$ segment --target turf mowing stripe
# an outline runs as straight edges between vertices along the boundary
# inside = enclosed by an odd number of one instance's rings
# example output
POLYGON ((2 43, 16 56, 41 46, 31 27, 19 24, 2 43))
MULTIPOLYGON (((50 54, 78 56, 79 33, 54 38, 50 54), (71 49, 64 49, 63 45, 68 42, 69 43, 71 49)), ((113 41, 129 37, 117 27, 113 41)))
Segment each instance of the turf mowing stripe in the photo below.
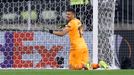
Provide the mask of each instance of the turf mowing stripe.
POLYGON ((77 71, 63 70, 32 70, 26 69, 28 70, 0 70, 0 75, 134 75, 134 70, 101 70, 87 71, 77 71))

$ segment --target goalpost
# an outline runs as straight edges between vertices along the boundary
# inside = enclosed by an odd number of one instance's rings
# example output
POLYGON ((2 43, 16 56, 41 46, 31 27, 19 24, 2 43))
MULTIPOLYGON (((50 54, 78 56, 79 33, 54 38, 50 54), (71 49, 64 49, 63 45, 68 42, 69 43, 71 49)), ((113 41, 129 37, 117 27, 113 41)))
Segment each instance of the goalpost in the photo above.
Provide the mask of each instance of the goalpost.
POLYGON ((98 0, 93 0, 93 63, 98 63, 98 0))

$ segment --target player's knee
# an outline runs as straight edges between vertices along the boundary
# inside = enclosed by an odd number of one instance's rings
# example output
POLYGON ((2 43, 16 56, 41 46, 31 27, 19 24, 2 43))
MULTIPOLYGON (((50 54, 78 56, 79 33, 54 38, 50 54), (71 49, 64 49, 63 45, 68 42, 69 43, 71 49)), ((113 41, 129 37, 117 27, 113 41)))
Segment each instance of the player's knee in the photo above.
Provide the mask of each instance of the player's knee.
POLYGON ((81 65, 69 65, 69 69, 72 70, 80 70, 84 67, 81 65))

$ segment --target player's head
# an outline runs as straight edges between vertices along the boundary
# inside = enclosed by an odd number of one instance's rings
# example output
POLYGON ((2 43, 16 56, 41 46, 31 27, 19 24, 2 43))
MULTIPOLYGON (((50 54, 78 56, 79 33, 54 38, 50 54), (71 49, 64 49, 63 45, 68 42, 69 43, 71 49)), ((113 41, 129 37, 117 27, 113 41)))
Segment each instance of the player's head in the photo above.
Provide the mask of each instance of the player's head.
POLYGON ((73 9, 67 9, 66 13, 67 15, 66 16, 68 21, 69 21, 75 17, 75 10, 73 9))

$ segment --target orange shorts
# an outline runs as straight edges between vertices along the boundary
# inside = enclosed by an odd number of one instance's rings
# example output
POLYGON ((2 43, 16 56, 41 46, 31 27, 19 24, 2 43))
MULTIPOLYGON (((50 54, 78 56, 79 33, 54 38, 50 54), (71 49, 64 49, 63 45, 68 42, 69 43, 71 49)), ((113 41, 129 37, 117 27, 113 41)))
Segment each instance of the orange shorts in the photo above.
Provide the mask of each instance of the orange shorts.
POLYGON ((84 49, 79 49, 75 50, 77 49, 71 50, 70 51, 69 60, 69 64, 72 68, 77 69, 78 68, 82 68, 83 64, 85 64, 89 62, 89 55, 88 48, 82 48, 84 49))

